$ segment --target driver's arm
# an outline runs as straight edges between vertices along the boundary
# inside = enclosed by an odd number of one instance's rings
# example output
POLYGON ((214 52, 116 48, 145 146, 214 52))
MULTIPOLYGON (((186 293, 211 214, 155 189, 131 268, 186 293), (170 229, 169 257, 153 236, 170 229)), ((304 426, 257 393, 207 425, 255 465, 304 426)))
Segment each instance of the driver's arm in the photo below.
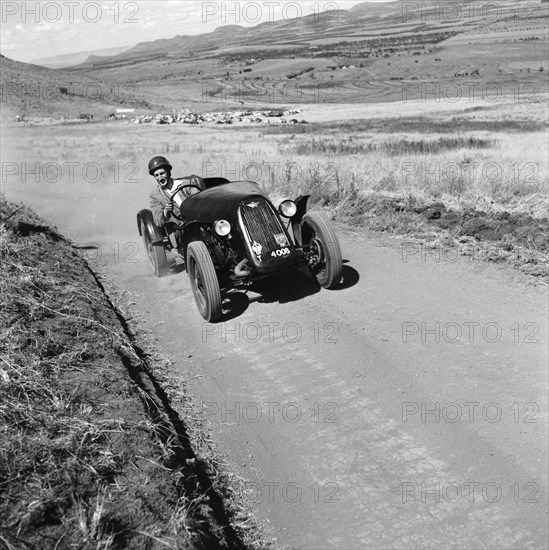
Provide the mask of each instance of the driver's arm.
POLYGON ((166 212, 164 207, 168 204, 167 199, 163 201, 154 193, 152 193, 149 198, 150 200, 150 208, 152 212, 154 221, 157 226, 163 226, 169 221, 171 216, 171 212, 166 212))

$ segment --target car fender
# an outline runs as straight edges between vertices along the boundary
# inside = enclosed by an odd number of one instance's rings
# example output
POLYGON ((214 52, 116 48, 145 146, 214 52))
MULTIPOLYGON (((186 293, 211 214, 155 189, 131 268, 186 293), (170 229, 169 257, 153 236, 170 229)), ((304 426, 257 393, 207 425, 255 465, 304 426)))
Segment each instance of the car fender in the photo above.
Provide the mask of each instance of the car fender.
POLYGON ((187 253, 187 249, 190 242, 198 240, 202 240, 202 229, 207 229, 208 225, 202 222, 195 221, 191 221, 184 224, 182 234, 181 250, 183 257, 186 262, 187 253))
POLYGON ((292 217, 291 221, 292 225, 292 229, 296 245, 302 245, 301 224, 302 220, 307 211, 307 205, 310 195, 301 195, 295 199, 295 203, 297 208, 296 214, 292 217))

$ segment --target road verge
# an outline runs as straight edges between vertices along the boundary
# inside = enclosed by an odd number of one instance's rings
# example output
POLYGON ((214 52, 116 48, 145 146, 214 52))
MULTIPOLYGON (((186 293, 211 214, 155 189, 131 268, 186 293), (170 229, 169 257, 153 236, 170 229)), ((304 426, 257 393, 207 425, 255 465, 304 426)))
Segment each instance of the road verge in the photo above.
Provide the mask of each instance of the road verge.
POLYGON ((135 549, 178 548, 239 549, 263 544, 252 528, 252 519, 242 528, 243 511, 232 500, 215 460, 195 455, 184 418, 178 413, 164 384, 169 364, 133 326, 107 292, 101 274, 95 273, 65 237, 27 208, 7 203, 0 195, 0 440, 0 540, 9 550, 30 548, 135 549))

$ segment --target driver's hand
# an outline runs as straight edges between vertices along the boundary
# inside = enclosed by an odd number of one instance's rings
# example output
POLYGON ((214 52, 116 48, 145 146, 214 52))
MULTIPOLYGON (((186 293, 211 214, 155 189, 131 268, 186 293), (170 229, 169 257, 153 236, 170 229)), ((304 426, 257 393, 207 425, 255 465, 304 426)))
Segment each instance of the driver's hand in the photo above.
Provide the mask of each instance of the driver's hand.
POLYGON ((170 203, 166 205, 165 204, 163 212, 165 218, 168 218, 173 211, 173 205, 174 204, 170 203))

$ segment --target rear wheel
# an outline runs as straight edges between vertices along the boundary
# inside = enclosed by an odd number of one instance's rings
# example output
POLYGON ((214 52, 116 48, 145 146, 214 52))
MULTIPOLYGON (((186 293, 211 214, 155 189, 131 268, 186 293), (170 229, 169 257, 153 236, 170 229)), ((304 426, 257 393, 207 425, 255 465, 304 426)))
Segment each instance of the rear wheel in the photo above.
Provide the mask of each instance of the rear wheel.
POLYGON ((192 289, 198 310, 205 320, 212 322, 218 320, 222 314, 222 304, 221 293, 216 271, 213 262, 206 246, 202 241, 193 241, 188 245, 187 254, 187 267, 192 289))
POLYGON ((324 288, 332 288, 338 285, 341 279, 343 270, 342 255, 338 239, 330 223, 322 214, 315 212, 309 212, 303 216, 301 230, 302 244, 308 248, 307 255, 310 269, 320 285, 324 288))
POLYGON ((160 229, 155 225, 151 215, 150 219, 141 219, 141 230, 144 247, 151 265, 152 270, 155 276, 161 277, 168 272, 168 261, 165 249, 162 244, 155 245, 154 243, 162 242, 163 238, 163 235, 160 229))

